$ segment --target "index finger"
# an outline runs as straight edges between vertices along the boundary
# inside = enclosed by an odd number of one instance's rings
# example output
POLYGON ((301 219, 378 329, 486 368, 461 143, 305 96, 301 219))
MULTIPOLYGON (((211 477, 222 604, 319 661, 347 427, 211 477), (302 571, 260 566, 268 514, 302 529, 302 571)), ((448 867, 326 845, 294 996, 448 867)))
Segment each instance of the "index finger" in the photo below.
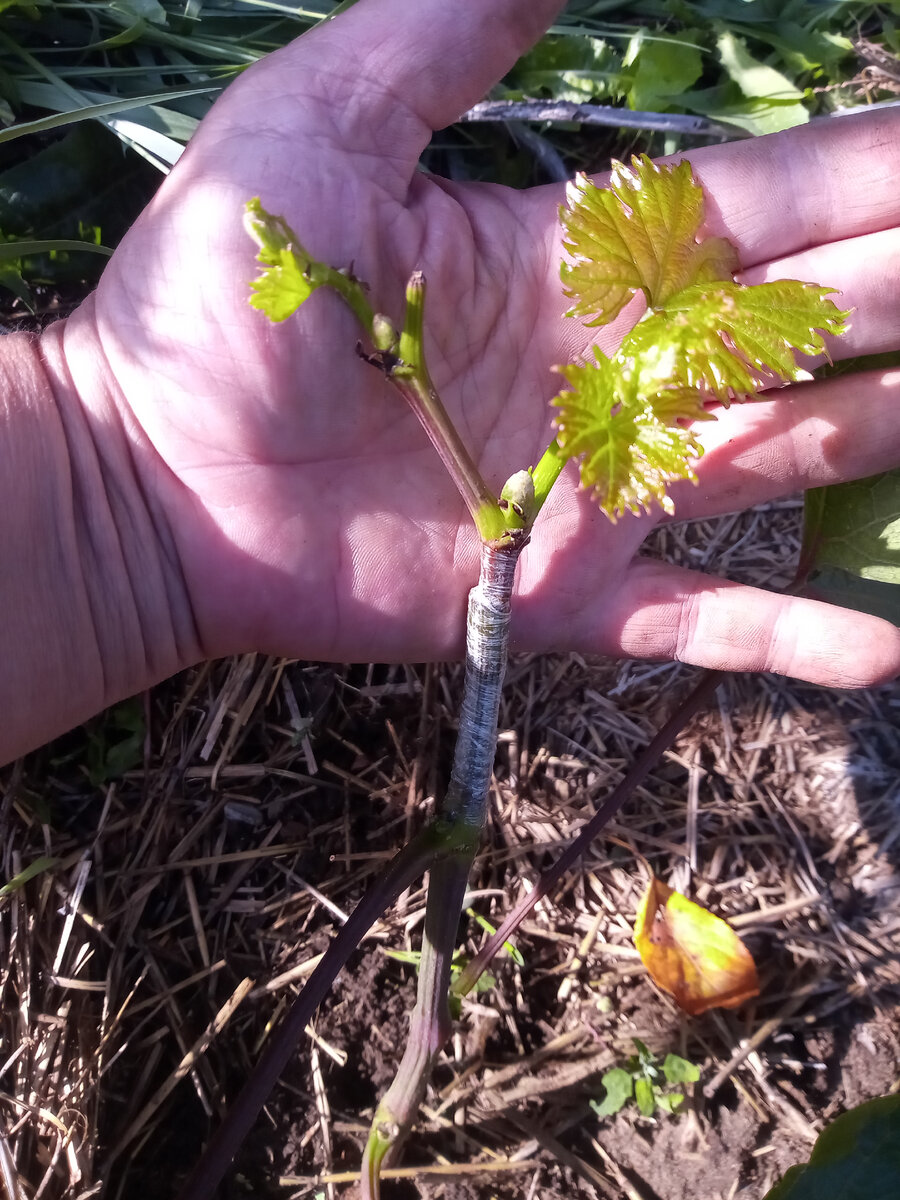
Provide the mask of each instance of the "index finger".
POLYGON ((897 227, 900 223, 900 107, 838 117, 822 118, 786 132, 698 150, 688 156, 705 193, 708 232, 727 236, 737 248, 744 269, 820 245, 897 227))

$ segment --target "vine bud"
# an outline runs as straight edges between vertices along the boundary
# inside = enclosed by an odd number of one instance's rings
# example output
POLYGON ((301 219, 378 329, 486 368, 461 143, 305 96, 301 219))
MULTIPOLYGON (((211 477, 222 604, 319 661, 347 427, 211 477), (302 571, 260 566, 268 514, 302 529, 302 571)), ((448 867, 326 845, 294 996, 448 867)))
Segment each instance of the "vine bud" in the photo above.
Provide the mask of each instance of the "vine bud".
POLYGON ((513 513, 525 525, 529 525, 534 517, 535 497, 534 481, 530 471, 523 469, 513 474, 506 482, 501 490, 500 505, 505 511, 513 513))
POLYGON ((392 350, 396 348, 399 338, 396 330, 389 318, 380 312, 373 315, 371 336, 373 344, 376 350, 384 352, 392 350))

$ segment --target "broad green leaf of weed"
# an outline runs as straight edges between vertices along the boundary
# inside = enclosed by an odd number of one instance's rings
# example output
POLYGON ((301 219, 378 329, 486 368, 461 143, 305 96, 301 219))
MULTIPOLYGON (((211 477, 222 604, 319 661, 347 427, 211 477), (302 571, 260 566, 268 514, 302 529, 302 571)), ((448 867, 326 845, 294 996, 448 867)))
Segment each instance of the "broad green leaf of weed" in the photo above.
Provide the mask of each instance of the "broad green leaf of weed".
POLYGON ((677 40, 657 35, 649 38, 642 29, 631 40, 623 65, 630 72, 631 84, 627 94, 627 101, 632 110, 655 111, 665 110, 699 79, 703 70, 702 56, 698 48, 690 43, 690 31, 683 32, 677 40))
POLYGON ((643 1040, 636 1037, 632 1039, 636 1050, 636 1060, 637 1068, 653 1077, 657 1073, 655 1066, 657 1060, 655 1055, 649 1048, 643 1040))
POLYGON ((560 214, 565 236, 564 245, 571 259, 560 268, 565 294, 576 301, 569 316, 593 316, 588 325, 603 325, 613 320, 636 292, 642 291, 650 307, 659 307, 693 283, 731 279, 738 265, 733 247, 723 238, 697 239, 703 219, 703 194, 687 160, 675 165, 655 164, 645 156, 633 158, 631 168, 615 161, 608 188, 598 188, 582 173, 567 189, 568 206, 560 214))
POLYGON ((656 1103, 661 1110, 673 1115, 681 1108, 684 1102, 684 1097, 683 1093, 674 1092, 670 1093, 657 1093, 656 1098, 656 1103))
POLYGON ((134 21, 147 21, 165 25, 167 18, 166 9, 156 0, 110 0, 109 7, 121 13, 126 17, 134 21))
POLYGON ((113 706, 86 727, 88 738, 87 766, 89 779, 94 786, 100 786, 138 766, 142 762, 146 730, 143 702, 139 697, 132 697, 113 706))
POLYGON ((24 278, 19 267, 6 263, 0 266, 0 286, 9 290, 17 297, 30 312, 34 312, 34 297, 30 287, 24 278))
POLYGON ((730 83, 724 86, 688 92, 680 97, 680 106, 692 113, 704 116, 713 121, 733 125, 756 137, 805 123, 808 119, 808 112, 799 101, 781 101, 765 98, 745 97, 736 85, 730 83))
POLYGON ((807 122, 809 114, 802 102, 804 93, 797 88, 787 76, 773 67, 756 59, 748 50, 745 42, 726 29, 718 37, 717 46, 722 67, 744 96, 757 103, 757 122, 760 118, 760 109, 768 109, 769 118, 764 131, 774 132, 807 122))
POLYGON ((521 59, 506 81, 509 91, 522 96, 545 97, 573 103, 583 103, 593 100, 608 100, 622 95, 627 85, 621 73, 621 59, 603 39, 586 36, 548 35, 521 59))
POLYGON ((900 1195, 900 1094, 869 1101, 839 1117, 826 1128, 815 1143, 808 1163, 790 1168, 780 1182, 766 1194, 765 1200, 883 1200, 900 1195))
POLYGON ((590 1105, 599 1118, 616 1114, 632 1097, 634 1093, 634 1081, 631 1073, 622 1068, 614 1068, 603 1075, 601 1081, 606 1093, 603 1101, 591 1101, 590 1105))
POLYGON ((635 1081, 634 1090, 635 1100, 639 1110, 644 1117, 652 1117, 656 1107, 656 1098, 653 1085, 648 1078, 640 1078, 635 1081))
POLYGON ((699 1081, 700 1071, 699 1067, 687 1060, 670 1052, 663 1063, 662 1068, 667 1084, 679 1084, 699 1081))
POLYGON ((900 469, 865 479, 808 491, 805 498, 804 533, 801 565, 810 594, 828 601, 875 614, 900 624, 900 469))
POLYGON ((818 29, 789 20, 779 20, 776 32, 770 29, 761 29, 755 33, 756 38, 773 47, 788 70, 797 73, 811 73, 817 78, 824 72, 829 79, 837 80, 841 77, 840 68, 842 62, 853 55, 853 45, 851 39, 838 33, 818 29))

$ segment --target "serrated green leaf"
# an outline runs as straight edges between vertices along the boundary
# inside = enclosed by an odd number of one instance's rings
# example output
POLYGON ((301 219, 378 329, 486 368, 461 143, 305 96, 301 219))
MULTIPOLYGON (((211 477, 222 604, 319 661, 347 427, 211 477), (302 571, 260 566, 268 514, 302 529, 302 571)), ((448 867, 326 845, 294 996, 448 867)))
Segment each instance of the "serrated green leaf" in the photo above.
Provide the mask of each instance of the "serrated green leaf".
MULTIPOLYGON (((670 347, 676 362, 675 376, 726 401, 730 394, 752 394, 773 375, 785 382, 805 377, 794 356, 794 350, 809 356, 825 353, 824 332, 835 337, 846 330, 848 313, 840 310, 828 297, 835 290, 789 280, 748 286, 732 283, 691 286, 670 301, 663 310, 661 326, 653 331, 662 347, 655 352, 663 356, 670 347)), ((646 353, 648 333, 637 326, 633 336, 642 352, 646 353)))
POLYGON ((646 1077, 635 1080, 634 1090, 635 1100, 641 1114, 646 1117, 652 1117, 656 1107, 656 1098, 652 1083, 646 1077))
POLYGON ((262 311, 274 322, 283 321, 293 314, 313 292, 322 287, 333 289, 341 296, 370 336, 377 338, 376 317, 365 295, 366 287, 351 271, 336 269, 312 257, 284 219, 265 211, 258 196, 245 204, 244 228, 258 246, 257 260, 266 267, 262 274, 250 283, 251 292, 250 305, 262 311))
POLYGON ((670 1052, 664 1061, 662 1068, 666 1081, 670 1084, 693 1083, 700 1079, 700 1068, 689 1061, 670 1052))
POLYGON ((562 393, 552 402, 558 409, 556 423, 560 447, 567 457, 581 457, 581 479, 584 486, 593 490, 597 503, 612 518, 649 508, 655 499, 668 512, 673 508, 666 494, 666 485, 676 478, 694 478, 692 462, 701 454, 699 442, 690 429, 680 425, 667 425, 629 388, 619 360, 609 360, 595 349, 596 363, 583 365, 573 364, 558 369, 573 389, 562 393))
POLYGON ((614 318, 637 291, 643 292, 649 308, 610 360, 596 349, 594 362, 557 368, 572 389, 556 397, 558 440, 563 456, 581 459, 581 480, 612 519, 660 503, 666 512, 674 511, 665 489, 675 479, 692 479, 700 445, 688 424, 712 417, 706 406, 713 398, 723 404, 755 395, 762 387, 805 377, 794 354, 820 355, 826 352, 824 336, 844 333, 847 315, 828 298, 834 290, 790 280, 745 287, 730 278, 738 263, 732 247, 723 239, 696 240, 703 221, 703 195, 687 164, 656 166, 645 157, 632 160, 632 169, 616 163, 608 189, 598 189, 581 175, 568 191, 569 208, 560 213, 571 261, 560 267, 566 293, 576 301, 569 316, 597 315, 588 324, 603 324, 614 318))
POLYGON ((634 1092, 634 1081, 630 1073, 622 1068, 614 1068, 603 1075, 601 1081, 606 1093, 602 1101, 591 1101, 590 1105, 599 1118, 614 1115, 631 1099, 634 1092))
POLYGON ((670 389, 679 380, 683 393, 674 394, 670 399, 684 404, 688 411, 676 414, 696 419, 703 413, 703 401, 714 397, 726 405, 734 395, 749 395, 758 389, 759 379, 725 342, 717 319, 721 306, 711 302, 705 306, 704 319, 691 308, 648 314, 627 336, 619 350, 619 357, 628 356, 634 364, 639 389, 647 396, 664 395, 667 383, 670 389), (689 407, 692 393, 694 398, 694 411, 689 407))
POLYGON ((816 597, 886 618, 900 625, 900 469, 862 480, 811 490, 806 493, 803 547, 801 557, 809 592, 816 597))
POLYGON ((267 212, 256 197, 245 205, 244 226, 260 248, 256 259, 267 268, 250 284, 253 294, 250 299, 251 306, 262 311, 274 322, 281 322, 289 318, 322 282, 310 279, 309 260, 296 236, 284 220, 267 212))
POLYGON ((608 188, 599 189, 582 173, 567 188, 568 207, 561 210, 560 218, 566 235, 564 245, 572 260, 560 269, 566 295, 575 300, 570 316, 593 316, 588 325, 606 324, 614 319, 637 291, 643 292, 650 307, 658 307, 695 282, 730 279, 738 265, 734 248, 723 238, 696 239, 703 219, 703 194, 687 161, 674 165, 656 164, 644 156, 632 159, 631 168, 615 161, 608 188))
POLYGON ((251 306, 262 311, 274 322, 281 322, 292 316, 316 288, 304 274, 293 252, 286 249, 279 252, 277 260, 265 269, 259 277, 249 283, 253 293, 250 299, 251 306))
POLYGON ((814 1145, 808 1164, 790 1168, 780 1182, 768 1192, 765 1200, 883 1200, 900 1195, 900 1094, 870 1101, 840 1116, 826 1128, 814 1145))

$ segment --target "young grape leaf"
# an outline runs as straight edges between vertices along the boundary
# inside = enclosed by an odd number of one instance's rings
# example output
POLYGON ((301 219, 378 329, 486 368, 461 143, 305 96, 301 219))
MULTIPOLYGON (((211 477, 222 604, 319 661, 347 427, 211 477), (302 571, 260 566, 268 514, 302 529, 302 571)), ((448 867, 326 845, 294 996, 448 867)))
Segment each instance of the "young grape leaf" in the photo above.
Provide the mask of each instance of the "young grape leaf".
POLYGON ((622 1068, 613 1068, 602 1076, 601 1082, 607 1093, 602 1101, 591 1101, 591 1107, 599 1117, 603 1117, 616 1114, 632 1097, 634 1089, 634 1081, 630 1072, 622 1068))
POLYGON ((656 1100, 658 1107, 673 1116, 680 1109, 684 1102, 684 1095, 681 1093, 674 1092, 672 1093, 657 1093, 656 1100))
MULTIPOLYGON (((664 307, 665 327, 672 330, 671 337, 681 351, 691 381, 723 398, 723 386, 736 394, 752 392, 773 375, 783 382, 799 379, 805 375, 794 359, 794 350, 809 356, 825 353, 826 347, 822 333, 836 336, 846 332, 849 312, 840 310, 827 297, 836 290, 790 280, 747 286, 732 282, 705 286, 692 286, 676 296, 664 307), (730 382, 727 367, 723 367, 723 352, 733 360, 735 373, 743 361, 755 382, 748 388, 738 372, 730 382), (692 368, 692 357, 698 365, 707 361, 714 365, 708 377, 692 368)), ((677 362, 678 375, 682 375, 681 362, 677 362)))
MULTIPOLYGON (((610 360, 595 348, 596 364, 571 364, 558 369, 573 389, 556 396, 558 442, 567 457, 581 457, 581 479, 584 486, 592 489, 599 505, 613 520, 627 511, 638 512, 657 500, 668 512, 674 508, 666 493, 667 483, 674 477, 694 478, 691 462, 701 453, 699 443, 690 429, 678 424, 667 425, 631 388, 618 360, 610 360)), ((674 403, 682 393, 667 398, 674 403)))
POLYGON ((245 205, 244 226, 260 249, 256 259, 266 267, 259 277, 249 284, 254 293, 250 299, 251 306, 262 311, 274 322, 281 322, 293 315, 316 287, 321 286, 324 280, 315 281, 310 277, 308 257, 290 226, 280 217, 268 213, 262 206, 259 198, 254 198, 245 205))
POLYGON ((581 173, 567 188, 568 208, 561 208, 560 217, 566 237, 564 244, 573 262, 562 265, 561 274, 566 295, 575 300, 570 316, 594 315, 588 326, 610 323, 637 291, 643 292, 649 306, 658 307, 694 282, 730 279, 739 266, 734 248, 723 238, 696 239, 703 220, 703 194, 686 160, 675 165, 655 164, 646 156, 632 159, 631 168, 614 161, 608 188, 600 189, 581 173))
POLYGON ((807 578, 806 590, 815 597, 878 615, 900 625, 900 469, 858 481, 811 490, 806 493, 803 547, 801 553, 801 573, 807 578))
POLYGON ((825 354, 825 334, 836 336, 846 329, 846 315, 828 297, 834 290, 790 280, 745 287, 730 278, 738 263, 730 243, 718 237, 697 241, 703 221, 703 195, 687 163, 659 167, 645 157, 633 159, 631 169, 616 163, 608 189, 598 189, 582 175, 569 189, 569 209, 560 213, 572 261, 560 267, 566 293, 577 301, 568 315, 598 314, 591 325, 611 321, 638 290, 644 293, 649 309, 610 359, 595 349, 595 362, 557 367, 571 388, 556 397, 558 442, 565 457, 581 458, 581 479, 611 518, 649 508, 655 499, 669 514, 674 510, 665 490, 674 479, 695 479, 694 464, 702 449, 688 423, 711 418, 708 403, 750 398, 765 386, 804 378, 794 354, 825 354))
POLYGON ((635 944, 650 976, 658 986, 672 995, 678 1005, 691 1015, 698 1015, 713 1007, 735 1008, 759 992, 756 968, 749 951, 726 922, 678 893, 653 876, 639 907, 634 930, 635 944))

